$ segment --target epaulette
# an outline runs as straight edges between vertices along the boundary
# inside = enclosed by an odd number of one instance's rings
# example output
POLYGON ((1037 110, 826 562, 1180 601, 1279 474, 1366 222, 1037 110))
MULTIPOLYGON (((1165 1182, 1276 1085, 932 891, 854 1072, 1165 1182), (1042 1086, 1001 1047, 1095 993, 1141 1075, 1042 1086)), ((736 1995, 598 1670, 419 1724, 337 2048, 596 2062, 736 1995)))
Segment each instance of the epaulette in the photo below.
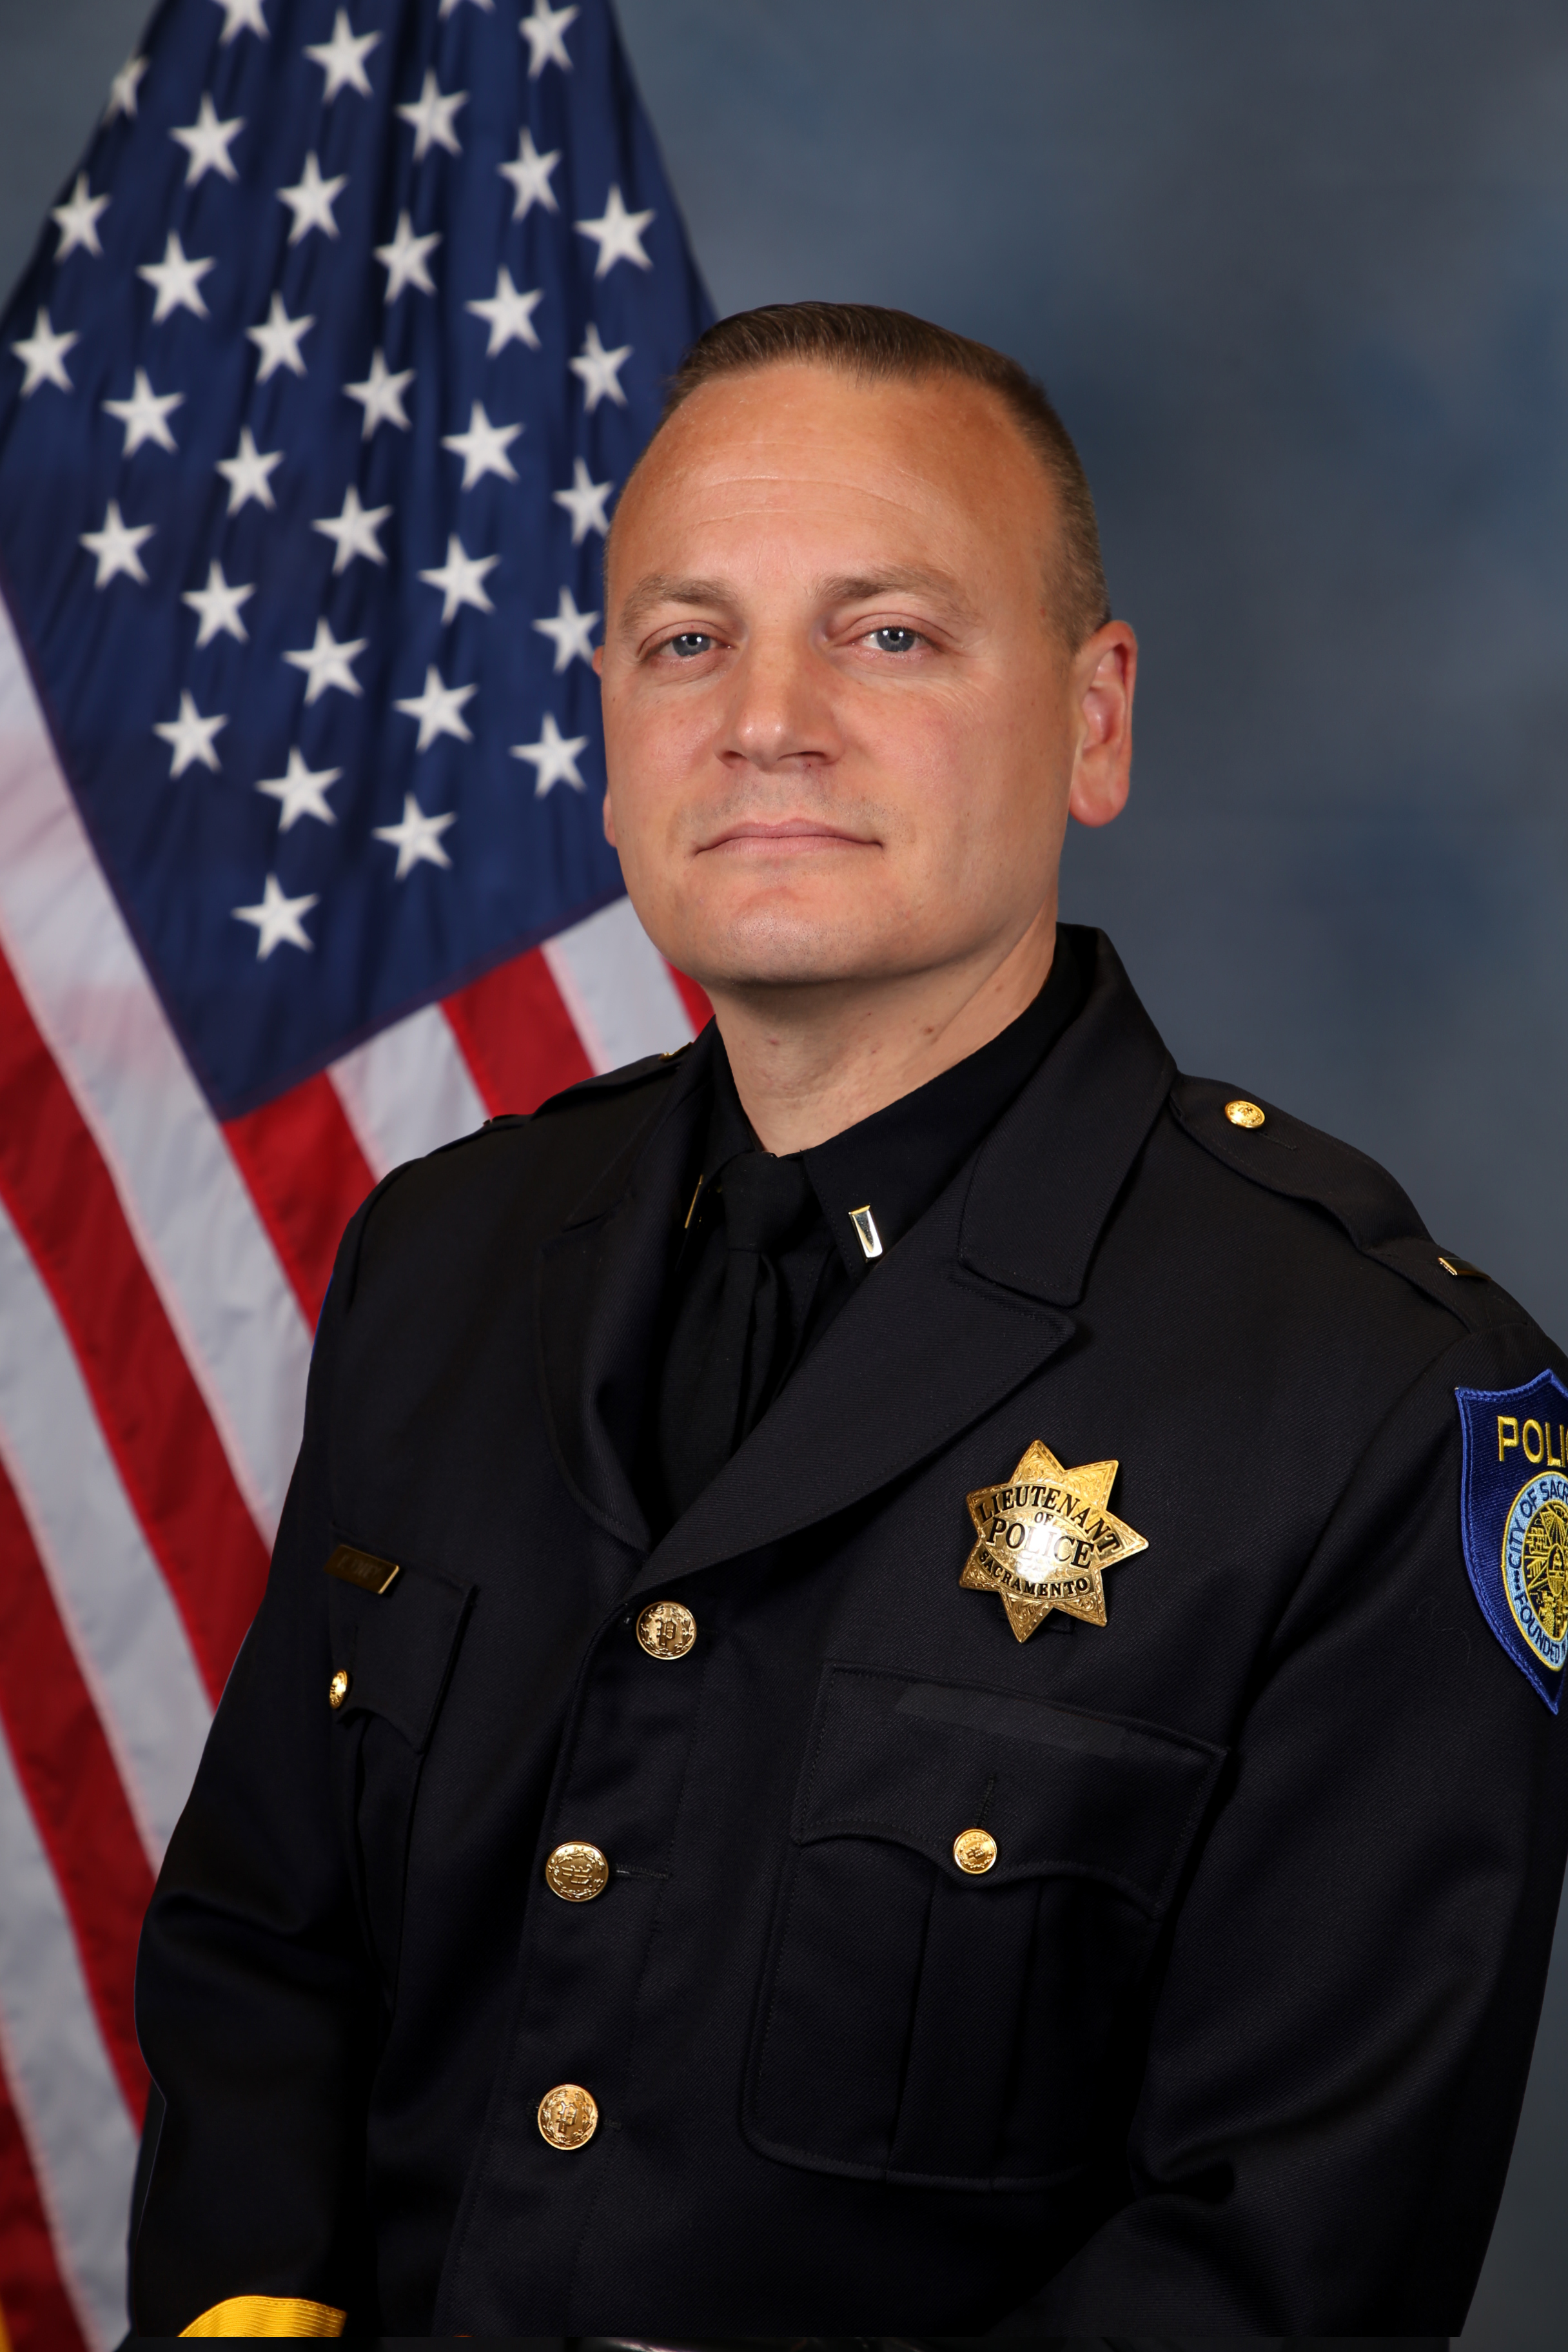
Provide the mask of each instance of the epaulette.
MULTIPOLYGON (((581 1080, 544 1099, 531 1116, 536 1118, 615 1094, 626 1092, 658 1076, 668 1075, 672 1066, 679 1062, 690 1049, 690 1041, 672 1051, 652 1055, 621 1067, 581 1080)), ((504 1119, 497 1119, 486 1125, 502 1125, 504 1119)))
POLYGON ((689 1050, 689 1043, 669 1053, 656 1054, 610 1072, 590 1076, 544 1099, 531 1114, 504 1113, 489 1116, 480 1126, 426 1156, 435 1157, 462 1149, 489 1132, 529 1125, 535 1118, 582 1099, 596 1099, 626 1090, 665 1071, 689 1050))
POLYGON ((1478 1266, 1433 1241, 1409 1198, 1391 1174, 1361 1150, 1261 1100, 1212 1080, 1182 1076, 1173 1084, 1169 1099, 1173 1115, 1184 1133, 1218 1160, 1251 1182, 1288 1198, 1311 1202, 1333 1216, 1358 1250, 1416 1286, 1473 1331, 1516 1319, 1524 1310, 1478 1266))

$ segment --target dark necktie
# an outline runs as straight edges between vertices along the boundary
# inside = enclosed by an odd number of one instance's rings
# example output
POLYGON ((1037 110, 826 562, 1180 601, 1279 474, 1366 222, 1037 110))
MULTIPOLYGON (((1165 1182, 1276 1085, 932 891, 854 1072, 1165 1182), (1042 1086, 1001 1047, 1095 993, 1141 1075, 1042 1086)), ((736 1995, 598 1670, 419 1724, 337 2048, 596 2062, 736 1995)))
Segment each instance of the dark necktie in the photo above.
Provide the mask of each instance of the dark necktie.
POLYGON ((711 1181, 703 1213, 723 1217, 726 1248, 704 1250, 672 1333, 658 1400, 659 1455, 668 1500, 676 1516, 683 1512, 729 1459, 772 1402, 795 1360, 827 1249, 800 1248, 821 1220, 816 1199, 801 1160, 747 1150, 728 1160, 711 1181))

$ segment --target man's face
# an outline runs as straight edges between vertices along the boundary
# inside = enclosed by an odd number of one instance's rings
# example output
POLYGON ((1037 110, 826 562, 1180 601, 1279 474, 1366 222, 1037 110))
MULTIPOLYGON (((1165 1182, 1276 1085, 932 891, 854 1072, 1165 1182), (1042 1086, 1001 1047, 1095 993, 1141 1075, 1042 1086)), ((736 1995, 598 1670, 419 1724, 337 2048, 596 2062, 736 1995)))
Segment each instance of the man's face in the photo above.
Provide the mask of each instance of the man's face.
POLYGON ((609 784, 605 823, 644 926, 672 961, 712 988, 858 982, 1001 960, 1037 921, 1054 921, 1056 877, 1068 804, 1095 823, 1116 812, 1095 799, 1097 640, 1069 656, 1044 599, 1047 559, 1056 524, 1052 488, 994 394, 959 379, 863 385, 827 368, 791 363, 710 383, 682 405, 626 493, 614 527, 602 674, 609 784))

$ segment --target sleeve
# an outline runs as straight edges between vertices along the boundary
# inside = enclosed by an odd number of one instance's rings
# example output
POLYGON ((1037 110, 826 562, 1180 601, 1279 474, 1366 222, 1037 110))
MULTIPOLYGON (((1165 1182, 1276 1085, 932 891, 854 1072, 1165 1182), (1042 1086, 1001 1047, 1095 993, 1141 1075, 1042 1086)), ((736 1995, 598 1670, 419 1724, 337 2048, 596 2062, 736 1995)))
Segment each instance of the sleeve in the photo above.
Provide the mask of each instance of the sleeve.
POLYGON ((1146 2058, 1126 2152, 1125 2201, 1001 2335, 1035 2337, 1100 2333, 1457 2335, 1462 2326, 1503 2186, 1545 1982, 1568 1832, 1568 1755, 1563 1727, 1507 1653, 1476 1602, 1461 1549, 1458 1385, 1500 1391, 1563 1360, 1524 1323, 1459 1341, 1394 1409, 1331 1517, 1277 1627, 1228 1769, 1226 1790, 1167 1933, 1166 1962, 1148 2014, 1146 2058))
POLYGON ((360 1931, 355 1895, 334 1811, 329 1749, 331 1661, 322 1565, 331 1548, 327 1465, 333 1369, 372 1195, 342 1244, 312 1356, 304 1433, 262 1601, 223 1695, 187 1805, 174 1833, 142 1934, 135 1986, 138 2035, 155 2087, 132 2253, 132 2309, 138 2336, 176 2336, 205 2317, 207 2333, 335 2334, 367 2302, 368 2234, 362 2209, 366 2089, 382 2026, 380 1990, 360 1931))

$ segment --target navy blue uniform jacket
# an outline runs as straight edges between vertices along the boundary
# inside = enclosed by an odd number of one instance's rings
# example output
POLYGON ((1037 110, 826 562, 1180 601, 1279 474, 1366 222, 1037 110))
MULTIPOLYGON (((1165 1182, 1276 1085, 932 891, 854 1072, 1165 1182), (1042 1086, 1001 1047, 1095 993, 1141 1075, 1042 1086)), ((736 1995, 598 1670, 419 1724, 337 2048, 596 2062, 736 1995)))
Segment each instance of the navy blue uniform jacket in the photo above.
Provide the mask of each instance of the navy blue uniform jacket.
POLYGON ((866 1281, 720 1476, 656 1543, 630 1484, 654 1320, 709 1097, 707 1044, 592 1084, 395 1172, 344 1237, 315 1351, 304 1438, 263 1604, 234 1671, 146 1923, 137 1983, 142 2043, 165 2107, 133 2250, 137 2328, 168 2334, 238 2294, 306 2297, 348 2314, 349 2333, 784 2335, 797 2330, 1436 2334, 1459 2329, 1500 2195, 1537 2021, 1568 1831, 1565 1731, 1488 1626, 1465 1574, 1457 1389, 1506 1390, 1564 1360, 1495 1285, 1449 1275, 1403 1192, 1375 1165, 1274 1108, 1250 1131, 1226 1119, 1227 1087, 1179 1076, 1107 942, 1089 938, 1089 1000, 969 1165, 866 1281), (1118 1460, 1110 1507, 1148 1546, 1106 1572, 1103 1627, 1055 1612, 1020 1643, 994 1592, 963 1589, 971 1491, 1004 1481, 1037 1439, 1068 1466, 1118 1460), (544 1884, 545 1856, 563 1840, 591 1840, 613 1872, 597 1901, 563 1903, 544 1884), (561 2083, 593 2094, 599 2128, 571 2153, 540 2136, 541 2095, 561 2083), (637 1612, 664 1597, 691 1611, 698 1638, 684 1658, 654 1660, 635 1638, 637 1612), (401 1564, 381 1597, 322 1573, 340 1541, 401 1564), (956 1866, 954 1836, 981 1824, 998 1849, 983 1877, 956 1866))

